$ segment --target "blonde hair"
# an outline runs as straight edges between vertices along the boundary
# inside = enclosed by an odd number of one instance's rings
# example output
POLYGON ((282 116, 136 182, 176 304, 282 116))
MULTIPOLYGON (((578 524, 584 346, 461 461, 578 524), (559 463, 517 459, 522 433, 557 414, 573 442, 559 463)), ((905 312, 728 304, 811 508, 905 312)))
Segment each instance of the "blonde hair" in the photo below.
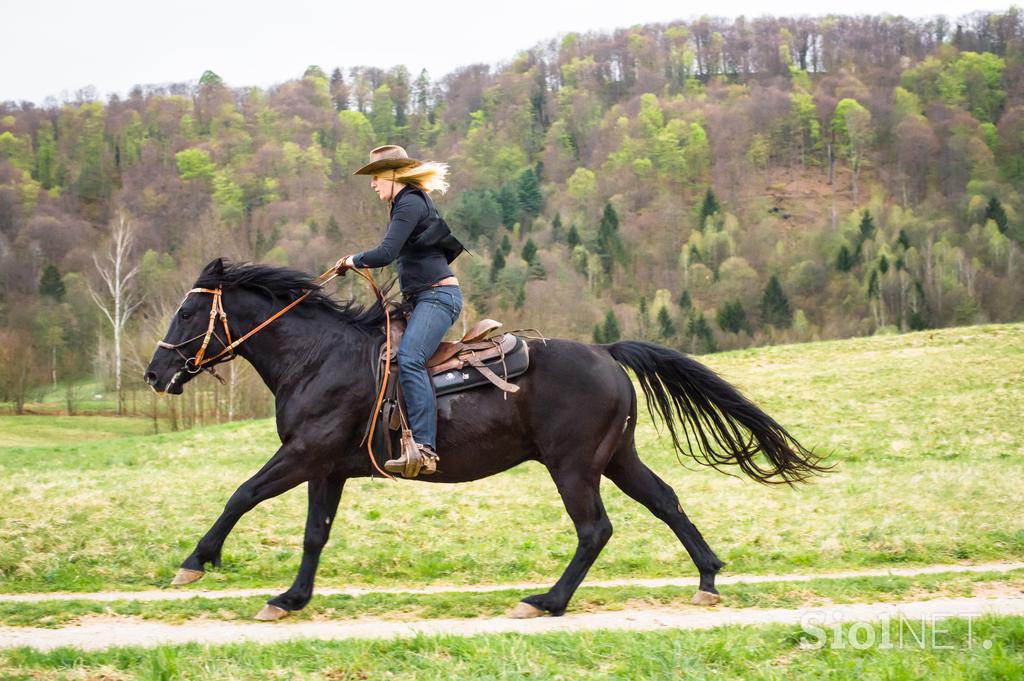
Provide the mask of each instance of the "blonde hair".
POLYGON ((398 182, 411 185, 428 193, 436 190, 444 194, 449 189, 449 183, 445 180, 449 168, 447 163, 430 161, 414 166, 395 170, 393 177, 390 172, 378 174, 378 178, 393 179, 398 182))

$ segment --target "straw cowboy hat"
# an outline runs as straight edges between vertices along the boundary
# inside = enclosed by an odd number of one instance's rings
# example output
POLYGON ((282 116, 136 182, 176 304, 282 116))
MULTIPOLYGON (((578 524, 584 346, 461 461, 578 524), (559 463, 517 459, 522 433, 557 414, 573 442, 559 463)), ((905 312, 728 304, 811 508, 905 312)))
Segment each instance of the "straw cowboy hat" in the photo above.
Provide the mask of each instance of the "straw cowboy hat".
POLYGON ((382 171, 413 167, 421 165, 425 162, 418 159, 410 158, 403 147, 396 145, 384 145, 369 151, 370 162, 355 171, 352 175, 374 175, 382 171))

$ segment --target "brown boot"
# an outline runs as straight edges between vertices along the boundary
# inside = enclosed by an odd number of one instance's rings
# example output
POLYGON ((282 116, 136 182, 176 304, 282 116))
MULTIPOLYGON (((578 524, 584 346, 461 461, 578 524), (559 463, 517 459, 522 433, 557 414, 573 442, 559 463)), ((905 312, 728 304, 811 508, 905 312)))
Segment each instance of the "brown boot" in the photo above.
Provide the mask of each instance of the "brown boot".
POLYGON ((414 478, 421 474, 430 474, 436 472, 437 462, 439 458, 437 454, 429 445, 417 444, 409 437, 402 437, 402 454, 397 458, 384 462, 385 471, 402 475, 405 478, 414 478))

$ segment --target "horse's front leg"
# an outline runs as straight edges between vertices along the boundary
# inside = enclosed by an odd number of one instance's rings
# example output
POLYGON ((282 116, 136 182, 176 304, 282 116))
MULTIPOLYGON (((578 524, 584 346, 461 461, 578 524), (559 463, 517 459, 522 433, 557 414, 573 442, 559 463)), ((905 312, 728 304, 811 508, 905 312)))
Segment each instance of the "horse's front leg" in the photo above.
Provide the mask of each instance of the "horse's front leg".
POLYGON ((321 552, 328 539, 335 516, 346 478, 342 472, 335 472, 325 477, 311 479, 308 484, 308 511, 304 537, 302 560, 295 580, 288 590, 270 600, 256 616, 258 620, 270 621, 283 618, 291 611, 299 610, 306 606, 312 597, 314 580, 321 552))
POLYGON ((220 516, 199 542, 193 552, 186 558, 172 583, 173 587, 198 581, 204 574, 206 564, 220 565, 221 549, 226 538, 241 517, 261 502, 290 490, 310 477, 310 471, 295 448, 282 446, 264 466, 233 493, 220 516))

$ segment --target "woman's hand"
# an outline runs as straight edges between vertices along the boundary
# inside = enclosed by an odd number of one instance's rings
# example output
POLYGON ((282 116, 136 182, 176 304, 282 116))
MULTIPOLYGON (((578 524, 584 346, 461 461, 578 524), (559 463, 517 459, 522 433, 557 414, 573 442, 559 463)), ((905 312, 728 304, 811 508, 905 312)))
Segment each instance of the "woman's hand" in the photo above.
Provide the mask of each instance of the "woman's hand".
POLYGON ((355 268, 354 261, 353 262, 354 255, 350 255, 340 258, 335 264, 335 269, 339 274, 343 275, 346 270, 355 268))

